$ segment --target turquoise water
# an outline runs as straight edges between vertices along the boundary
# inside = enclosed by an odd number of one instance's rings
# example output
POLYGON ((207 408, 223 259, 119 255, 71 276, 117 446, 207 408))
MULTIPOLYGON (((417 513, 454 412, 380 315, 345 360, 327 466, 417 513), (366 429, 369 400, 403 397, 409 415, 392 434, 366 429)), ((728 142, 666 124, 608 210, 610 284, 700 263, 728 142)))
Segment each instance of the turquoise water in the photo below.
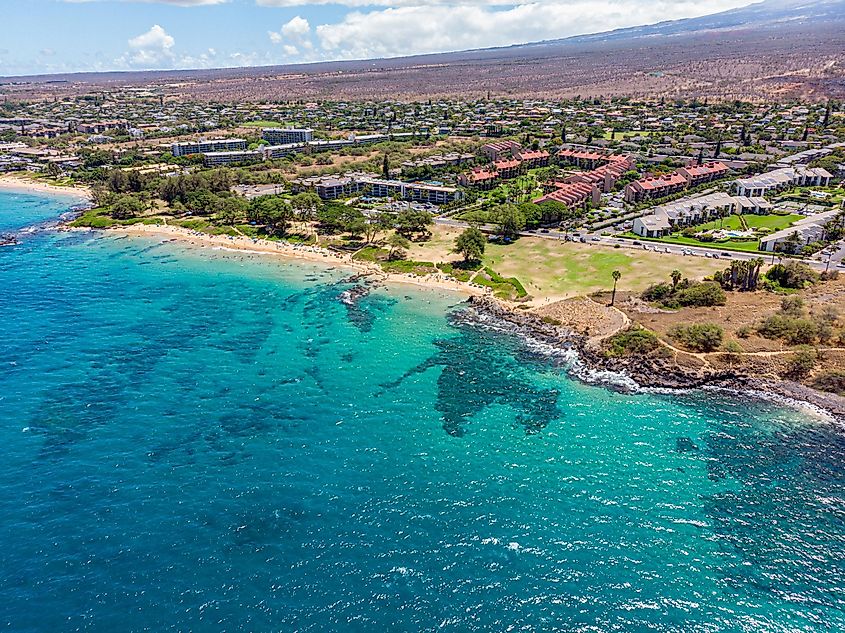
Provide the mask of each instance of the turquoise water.
MULTIPOLYGON (((623 395, 568 379, 559 359, 535 353, 513 338, 464 324, 459 297, 404 286, 374 292, 351 308, 340 301, 349 272, 311 264, 294 264, 153 240, 48 232, 26 234, 19 245, 0 249, 0 492, 0 628, 10 631, 832 631, 845 629, 845 437, 835 426, 790 409, 726 395, 623 395)), ((45 220, 66 208, 66 202, 0 194, 0 221, 7 231, 45 220)))

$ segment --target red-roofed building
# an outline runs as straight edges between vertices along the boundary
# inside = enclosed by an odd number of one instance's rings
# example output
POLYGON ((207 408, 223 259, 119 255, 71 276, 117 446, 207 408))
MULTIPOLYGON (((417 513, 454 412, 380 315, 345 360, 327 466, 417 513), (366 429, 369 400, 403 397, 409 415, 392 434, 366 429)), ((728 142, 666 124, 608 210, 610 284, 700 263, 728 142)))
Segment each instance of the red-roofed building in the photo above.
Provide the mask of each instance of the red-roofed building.
POLYGON ((481 149, 482 154, 492 161, 497 161, 512 157, 522 149, 521 145, 515 141, 505 140, 485 144, 481 149))
POLYGON ((504 160, 494 161, 493 166, 500 178, 507 179, 516 177, 521 172, 522 162, 518 159, 512 159, 508 160, 504 160))
POLYGON ((486 168, 476 168, 469 172, 461 174, 458 179, 459 183, 464 186, 484 190, 492 189, 495 185, 500 175, 495 170, 486 168))
POLYGON ((576 183, 563 183, 560 187, 549 193, 533 201, 537 204, 548 201, 554 201, 563 203, 569 208, 585 207, 588 202, 595 204, 599 204, 601 199, 601 193, 596 186, 581 182, 576 183))
POLYGON ((520 150, 515 153, 515 157, 523 162, 528 168, 543 167, 548 166, 550 158, 549 152, 542 150, 520 150))
POLYGON ((728 175, 730 171, 726 165, 718 161, 713 161, 701 165, 693 164, 689 165, 678 170, 678 172, 686 178, 690 187, 709 182, 722 178, 728 175))
POLYGON ((627 185, 625 189, 625 201, 631 203, 638 203, 645 200, 661 198, 685 190, 688 186, 688 181, 684 176, 676 171, 671 173, 660 176, 652 176, 635 181, 627 185))
MULTIPOLYGON (((558 183, 569 183, 582 182, 596 185, 603 193, 608 193, 613 191, 618 180, 626 173, 635 167, 635 161, 629 157, 619 157, 615 161, 599 167, 591 171, 571 175, 563 180, 551 183, 549 190, 554 189, 558 183)), ((548 185, 544 185, 545 190, 548 185)))

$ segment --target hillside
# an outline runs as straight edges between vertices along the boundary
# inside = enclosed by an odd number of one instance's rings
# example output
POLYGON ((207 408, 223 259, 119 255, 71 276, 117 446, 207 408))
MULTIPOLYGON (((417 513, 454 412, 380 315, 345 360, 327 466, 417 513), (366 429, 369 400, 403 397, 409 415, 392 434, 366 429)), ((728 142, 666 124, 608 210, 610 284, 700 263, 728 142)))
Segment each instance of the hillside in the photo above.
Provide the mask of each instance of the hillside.
POLYGON ((564 39, 498 48, 387 59, 234 69, 57 75, 2 80, 4 92, 26 96, 41 96, 67 91, 84 91, 95 85, 126 85, 157 84, 169 93, 192 99, 230 100, 300 99, 333 97, 346 99, 413 98, 449 96, 477 97, 492 91, 495 95, 562 97, 585 96, 697 96, 730 99, 843 98, 845 89, 845 0, 822 0, 800 3, 783 0, 769 0, 746 7, 708 16, 564 39))

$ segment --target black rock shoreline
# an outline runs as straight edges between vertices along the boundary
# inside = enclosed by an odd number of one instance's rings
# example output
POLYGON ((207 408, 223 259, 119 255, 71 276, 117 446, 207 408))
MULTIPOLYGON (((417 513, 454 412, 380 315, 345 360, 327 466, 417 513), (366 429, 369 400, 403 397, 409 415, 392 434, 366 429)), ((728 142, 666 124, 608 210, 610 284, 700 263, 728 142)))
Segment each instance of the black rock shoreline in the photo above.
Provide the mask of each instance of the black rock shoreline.
POLYGON ((664 358, 638 357, 608 358, 597 347, 588 345, 588 337, 567 331, 546 322, 534 314, 513 309, 491 298, 475 296, 467 300, 472 310, 503 323, 515 334, 563 351, 577 352, 578 362, 571 373, 576 378, 592 383, 601 383, 618 390, 631 391, 639 388, 677 390, 712 388, 775 401, 818 412, 841 424, 845 424, 845 397, 819 391, 792 381, 763 379, 749 375, 740 368, 721 370, 704 370, 684 367, 664 358), (628 380, 597 380, 596 376, 621 376, 628 380))

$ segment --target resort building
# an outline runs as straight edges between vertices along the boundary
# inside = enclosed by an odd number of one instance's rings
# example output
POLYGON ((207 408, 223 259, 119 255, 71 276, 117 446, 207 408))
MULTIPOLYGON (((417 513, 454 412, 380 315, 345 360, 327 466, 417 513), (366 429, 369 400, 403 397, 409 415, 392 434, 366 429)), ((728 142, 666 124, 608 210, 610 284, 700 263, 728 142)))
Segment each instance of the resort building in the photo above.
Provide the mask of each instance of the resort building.
POLYGON ((178 157, 199 154, 204 154, 212 152, 225 152, 246 150, 247 146, 246 140, 242 139, 220 139, 216 140, 202 140, 194 142, 181 142, 172 144, 172 153, 174 157, 178 157))
POLYGON ((575 166, 579 167, 583 169, 592 170, 603 164, 617 161, 626 157, 605 151, 601 151, 590 149, 573 149, 565 148, 558 151, 556 156, 557 162, 561 164, 575 166))
POLYGON ((635 168, 636 162, 630 157, 624 157, 601 166, 591 171, 571 175, 560 181, 554 181, 543 185, 544 190, 551 191, 560 186, 560 184, 581 182, 595 185, 602 193, 609 193, 614 190, 619 179, 625 174, 635 168))
POLYGON ((826 234, 825 225, 832 220, 840 211, 835 209, 830 211, 809 216, 798 221, 793 226, 770 234, 760 240, 759 249, 768 252, 795 252, 807 245, 824 239, 826 234))
POLYGON ((305 143, 289 143, 291 144, 279 145, 272 145, 259 148, 263 155, 263 159, 266 160, 277 159, 303 151, 305 147, 305 143))
POLYGON ((541 150, 518 150, 514 155, 516 159, 520 160, 525 166, 529 168, 544 167, 549 165, 550 157, 549 151, 541 150))
POLYGON ((461 185, 482 190, 488 190, 494 188, 499 177, 497 172, 493 169, 482 167, 460 175, 458 180, 461 185))
POLYGON ((624 198, 626 202, 633 203, 638 203, 646 200, 660 198, 680 192, 686 189, 688 185, 687 179, 681 174, 677 172, 672 173, 659 176, 653 176, 638 180, 628 184, 625 189, 624 198))
POLYGON ((212 167, 234 164, 259 162, 264 160, 264 153, 260 150, 240 150, 236 151, 207 152, 202 154, 204 167, 212 167))
POLYGON ((650 214, 634 219, 632 232, 642 237, 658 238, 669 234, 683 227, 698 224, 736 212, 738 208, 738 203, 736 198, 724 192, 719 192, 700 196, 694 196, 655 207, 650 214))
POLYGON ((780 191, 793 186, 829 186, 830 182, 833 177, 829 172, 822 168, 812 168, 801 165, 797 165, 793 167, 784 167, 749 178, 735 180, 733 184, 737 194, 742 196, 759 197, 780 191))
POLYGON ((500 179, 509 179, 514 178, 519 175, 522 169, 522 162, 518 159, 515 158, 511 159, 506 159, 493 162, 493 167, 500 179))
POLYGON ((431 183, 409 183, 398 180, 388 180, 365 174, 356 173, 343 176, 318 176, 299 180, 292 183, 295 191, 313 189, 323 200, 331 200, 346 196, 359 194, 380 198, 398 197, 402 199, 441 205, 460 199, 463 195, 457 188, 431 183))
POLYGON ((595 185, 581 182, 575 183, 563 183, 553 191, 533 201, 536 204, 549 201, 555 201, 565 204, 569 209, 584 207, 589 203, 595 204, 599 204, 601 199, 601 192, 595 185))
POLYGON ((264 128, 262 131, 262 138, 273 145, 286 145, 296 143, 305 143, 313 140, 313 130, 309 128, 264 128))
POLYGON ((687 181, 689 187, 693 187, 725 177, 730 173, 730 169, 724 164, 718 161, 714 161, 701 164, 702 165, 693 164, 679 169, 678 173, 682 175, 687 181))
POLYGON ((514 157, 522 148, 520 144, 514 141, 506 140, 504 141, 488 143, 482 146, 481 153, 491 161, 495 162, 514 157))

